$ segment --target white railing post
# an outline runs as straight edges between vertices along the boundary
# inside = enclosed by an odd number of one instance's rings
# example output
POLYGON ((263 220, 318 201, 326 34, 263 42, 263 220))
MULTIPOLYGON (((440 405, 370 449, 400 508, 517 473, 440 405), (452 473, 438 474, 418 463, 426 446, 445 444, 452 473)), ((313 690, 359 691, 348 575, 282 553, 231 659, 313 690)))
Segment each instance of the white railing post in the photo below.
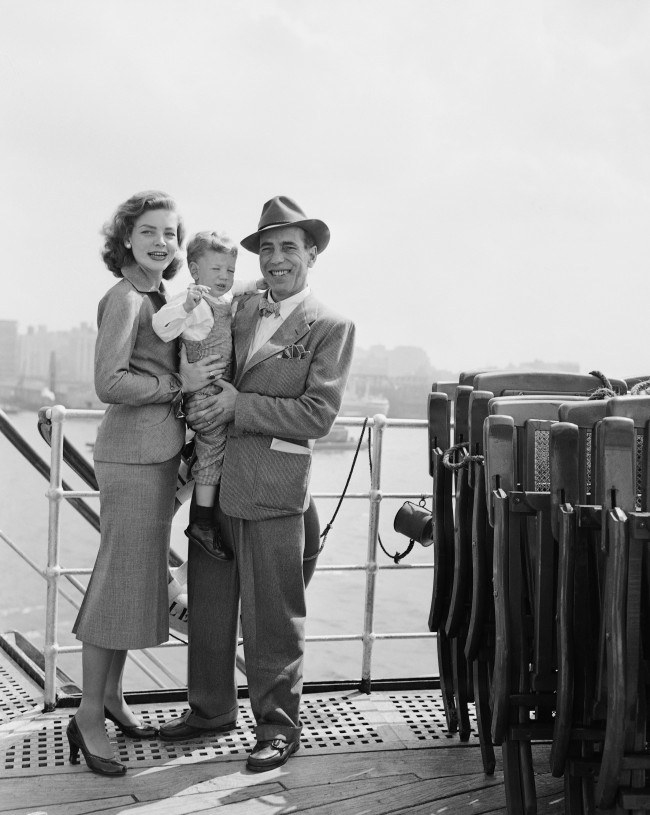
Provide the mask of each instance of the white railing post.
POLYGON ((52 431, 51 449, 50 485, 47 495, 49 502, 48 549, 46 574, 47 588, 45 637, 44 653, 45 667, 44 711, 53 711, 56 705, 56 675, 58 646, 57 635, 58 609, 58 581, 60 576, 59 553, 60 527, 60 511, 63 494, 62 483, 63 425, 66 411, 63 406, 53 406, 51 410, 52 431))
POLYGON ((374 609, 377 568, 377 549, 379 525, 381 495, 381 474, 383 433, 387 423, 386 416, 377 413, 373 418, 374 433, 372 443, 372 467, 371 486, 369 494, 370 507, 369 514, 367 561, 366 568, 366 582, 361 687, 362 692, 371 693, 371 669, 372 649, 375 637, 374 632, 374 609))

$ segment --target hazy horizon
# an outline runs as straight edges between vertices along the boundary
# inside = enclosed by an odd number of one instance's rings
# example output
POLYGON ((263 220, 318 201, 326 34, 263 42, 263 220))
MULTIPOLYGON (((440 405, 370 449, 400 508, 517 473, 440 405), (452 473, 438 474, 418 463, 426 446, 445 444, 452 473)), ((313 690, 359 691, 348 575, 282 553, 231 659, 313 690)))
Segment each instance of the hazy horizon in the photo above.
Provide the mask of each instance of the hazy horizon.
MULTIPOLYGON (((163 188, 177 199, 189 233, 206 228, 222 228, 238 239, 255 230, 263 202, 278 193, 293 196, 310 216, 327 221, 333 238, 311 274, 311 287, 323 300, 356 321, 359 347, 411 345, 424 348, 436 369, 463 370, 540 359, 575 360, 584 372, 597 368, 612 378, 644 374, 650 367, 642 341, 650 204, 650 48, 650 5, 640 0, 490 0, 403 0, 251 0, 238 4, 221 0, 112 0, 109 4, 75 0, 0 0, 4 23, 0 35, 0 174, 4 181, 1 208, 6 235, 0 318, 57 330, 95 322, 97 301, 116 279, 102 266, 100 229, 118 204, 138 189, 163 188)), ((240 278, 257 277, 257 258, 242 249, 237 269, 240 278)), ((188 284, 186 269, 171 283, 172 291, 188 284)))
MULTIPOLYGON (((390 345, 380 342, 365 346, 356 343, 354 350, 352 372, 364 370, 360 357, 369 357, 371 366, 376 364, 376 355, 379 349, 384 349, 389 357, 397 352, 403 357, 404 350, 413 349, 424 353, 431 369, 426 375, 446 375, 457 377, 465 369, 459 368, 452 368, 435 364, 430 358, 426 348, 408 343, 398 343, 390 345)), ((537 357, 527 360, 507 361, 498 366, 494 364, 486 363, 483 370, 492 370, 499 366, 506 370, 517 368, 533 371, 556 370, 579 370, 579 364, 576 360, 566 359, 544 359, 537 357)), ((37 326, 28 326, 35 329, 43 329, 47 332, 65 332, 79 328, 79 325, 52 329, 42 324, 37 326)), ((18 325, 19 338, 27 335, 25 329, 18 325)), ((409 371, 404 371, 409 376, 417 375, 409 371)), ((48 377, 50 372, 43 372, 42 377, 48 377)), ((395 369, 395 362, 390 367, 395 369)), ((588 373, 585 369, 580 373, 588 373)), ((400 375, 394 371, 395 376, 400 375)), ((13 318, 1 318, 10 320, 13 318)))

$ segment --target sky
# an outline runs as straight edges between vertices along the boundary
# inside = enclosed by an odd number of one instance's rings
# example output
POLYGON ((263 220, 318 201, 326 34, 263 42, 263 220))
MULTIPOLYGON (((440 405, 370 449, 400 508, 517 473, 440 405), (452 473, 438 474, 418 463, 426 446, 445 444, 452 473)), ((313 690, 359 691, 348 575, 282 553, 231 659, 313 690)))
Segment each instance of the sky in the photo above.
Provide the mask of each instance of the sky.
MULTIPOLYGON (((292 196, 308 214, 328 223, 333 238, 311 273, 311 288, 323 300, 356 322, 358 347, 410 345, 424 347, 434 367, 459 371, 541 360, 578 362, 582 371, 597 369, 612 377, 650 374, 650 356, 646 344, 650 200, 650 4, 643 0, 211 0, 0 0, 0 206, 5 238, 1 278, 0 318, 61 330, 95 320, 97 300, 116 281, 100 261, 101 227, 122 200, 143 189, 164 189, 176 199, 189 231, 218 228, 239 239, 256 230, 263 203, 278 194, 292 196)), ((258 276, 257 257, 241 249, 237 273, 243 280, 258 276)), ((171 283, 172 292, 187 286, 190 277, 185 269, 171 283)))

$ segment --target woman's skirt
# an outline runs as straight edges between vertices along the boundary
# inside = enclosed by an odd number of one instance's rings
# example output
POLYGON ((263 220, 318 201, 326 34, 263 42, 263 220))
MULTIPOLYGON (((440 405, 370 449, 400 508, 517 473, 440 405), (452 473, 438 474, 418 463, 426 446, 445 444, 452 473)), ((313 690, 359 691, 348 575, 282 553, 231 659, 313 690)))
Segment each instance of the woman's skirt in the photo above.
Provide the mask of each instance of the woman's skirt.
POLYGON ((100 546, 89 585, 72 631, 80 641, 109 649, 140 649, 154 646, 166 641, 169 635, 168 608, 168 555, 180 454, 165 462, 154 464, 129 464, 95 461, 95 471, 100 491, 100 546))

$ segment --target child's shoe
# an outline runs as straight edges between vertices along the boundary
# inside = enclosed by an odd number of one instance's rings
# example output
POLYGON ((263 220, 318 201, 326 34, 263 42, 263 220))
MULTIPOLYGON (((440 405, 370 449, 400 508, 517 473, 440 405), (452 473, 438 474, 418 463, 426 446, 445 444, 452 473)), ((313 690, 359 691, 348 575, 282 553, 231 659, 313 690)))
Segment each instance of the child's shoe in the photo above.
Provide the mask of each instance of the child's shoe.
POLYGON ((218 560, 232 560, 233 556, 232 552, 225 548, 218 527, 215 526, 209 527, 198 526, 197 522, 191 522, 185 532, 190 541, 198 545, 211 557, 218 560))

